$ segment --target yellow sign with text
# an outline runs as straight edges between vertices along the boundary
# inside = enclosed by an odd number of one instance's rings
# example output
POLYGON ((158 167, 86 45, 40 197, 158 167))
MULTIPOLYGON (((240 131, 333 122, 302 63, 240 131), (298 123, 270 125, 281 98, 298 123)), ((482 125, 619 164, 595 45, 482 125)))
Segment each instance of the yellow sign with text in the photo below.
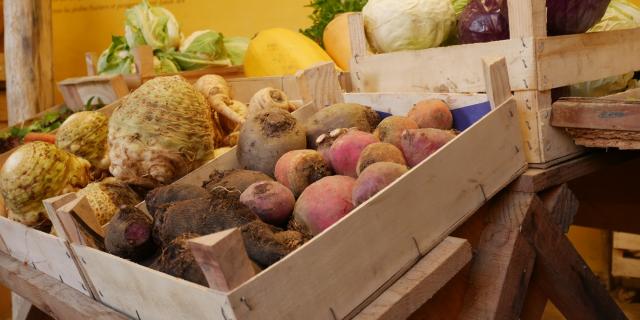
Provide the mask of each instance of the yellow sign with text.
MULTIPOLYGON (((141 0, 52 0, 53 47, 54 75, 57 82, 66 78, 86 75, 84 60, 84 52, 94 52, 98 54, 110 45, 111 35, 124 35, 124 13, 127 8, 140 3, 141 0)), ((270 1, 260 0, 151 0, 150 4, 163 6, 174 14, 185 37, 194 31, 205 29, 213 29, 227 36, 252 36, 259 31, 271 27, 282 27, 296 30, 309 26, 311 22, 308 17, 312 9, 305 7, 311 0, 274 0, 270 1)), ((57 102, 61 101, 59 93, 57 95, 57 102)))

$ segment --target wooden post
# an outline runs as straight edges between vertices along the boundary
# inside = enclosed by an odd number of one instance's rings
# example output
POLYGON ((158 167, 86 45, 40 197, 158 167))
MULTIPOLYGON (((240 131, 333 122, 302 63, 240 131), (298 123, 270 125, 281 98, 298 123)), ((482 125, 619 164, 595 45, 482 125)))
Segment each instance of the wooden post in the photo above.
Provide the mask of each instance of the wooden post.
POLYGON ((8 115, 9 126, 23 121, 54 105, 54 88, 52 59, 51 0, 4 0, 5 44, 5 61, 8 115))
POLYGON ((511 88, 509 81, 509 77, 505 57, 499 58, 487 58, 483 59, 483 65, 484 77, 486 85, 486 91, 491 105, 491 109, 493 110, 512 97, 511 88))

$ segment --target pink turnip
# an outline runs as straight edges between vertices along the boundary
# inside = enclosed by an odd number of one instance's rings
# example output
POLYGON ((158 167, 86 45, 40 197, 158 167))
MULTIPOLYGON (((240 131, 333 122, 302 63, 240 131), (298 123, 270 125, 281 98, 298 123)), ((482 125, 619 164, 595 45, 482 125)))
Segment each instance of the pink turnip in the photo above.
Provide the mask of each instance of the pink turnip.
POLYGON ((276 164, 275 169, 275 177, 280 183, 290 189, 295 197, 300 196, 304 189, 312 183, 326 176, 332 175, 328 164, 325 161, 320 153, 314 150, 296 150, 288 152, 281 157, 276 164))
POLYGON ((331 161, 334 171, 338 174, 353 177, 357 177, 357 164, 361 154, 365 147, 373 143, 379 142, 377 138, 370 133, 357 130, 351 130, 340 136, 332 145, 329 152, 331 161))
POLYGON ((401 148, 401 135, 404 130, 411 129, 417 129, 419 128, 416 122, 408 117, 400 116, 389 116, 381 121, 374 132, 374 134, 381 142, 385 142, 390 143, 394 145, 399 148, 401 148))
POLYGON ((447 104, 441 100, 425 100, 417 103, 414 106, 409 112, 407 116, 416 122, 420 128, 431 128, 447 130, 452 128, 453 118, 450 110, 447 104))
POLYGON ((354 186, 352 194, 352 201, 355 207, 359 205, 367 200, 383 189, 408 171, 407 167, 400 164, 389 162, 377 162, 367 167, 359 176, 354 186))
POLYGON ((379 162, 391 162, 400 164, 406 167, 406 163, 402 151, 394 145, 389 143, 380 142, 368 145, 362 152, 357 164, 357 175, 359 176, 364 169, 373 164, 379 162))
POLYGON ((283 225, 288 221, 293 209, 295 202, 294 194, 286 186, 274 181, 261 181, 250 185, 240 196, 240 202, 245 205, 264 222, 274 225, 283 225))
POLYGON ((401 146, 402 144, 402 150, 408 165, 411 167, 415 166, 435 152, 456 136, 453 131, 427 128, 428 129, 419 129, 405 130, 402 135, 401 146))

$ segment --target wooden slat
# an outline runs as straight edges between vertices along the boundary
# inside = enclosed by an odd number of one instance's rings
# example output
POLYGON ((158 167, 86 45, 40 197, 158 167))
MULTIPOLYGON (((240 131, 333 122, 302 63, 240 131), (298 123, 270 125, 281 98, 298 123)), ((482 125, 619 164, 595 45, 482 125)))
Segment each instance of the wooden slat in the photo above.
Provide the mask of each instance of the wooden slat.
MULTIPOLYGON (((356 92, 477 92, 484 92, 486 88, 483 76, 482 61, 483 57, 506 57, 510 79, 510 84, 513 90, 529 90, 536 89, 533 37, 527 37, 487 43, 471 44, 411 51, 394 52, 385 54, 365 55, 351 62, 352 84, 356 92)), ((350 25, 352 37, 362 37, 364 26, 358 26, 350 25)), ((356 14, 350 17, 350 23, 361 23, 362 19, 358 19, 356 14)))
POLYGON ((546 16, 546 3, 542 0, 509 0, 508 3, 509 29, 511 38, 531 36, 538 37, 543 37, 547 35, 546 25, 547 25, 546 16))
POLYGON ((548 294, 550 299, 568 319, 626 319, 623 313, 583 260, 559 227, 553 224, 549 212, 545 209, 540 200, 536 197, 533 204, 538 208, 534 212, 532 223, 523 225, 522 233, 530 244, 536 249, 536 270, 541 272, 540 284, 544 292, 548 294))
POLYGON ((4 35, 6 44, 4 48, 5 60, 9 62, 5 65, 6 75, 7 100, 9 119, 9 126, 29 118, 54 104, 54 92, 51 14, 51 0, 6 0, 4 4, 5 30, 4 35))
POLYGON ((485 83, 487 83, 486 90, 492 109, 494 109, 509 99, 512 95, 509 83, 509 75, 507 69, 506 59, 503 57, 501 58, 487 58, 483 59, 483 68, 485 83))
POLYGON ((465 304, 459 318, 464 319, 515 319, 519 316, 524 300, 535 257, 533 249, 521 236, 520 229, 526 224, 531 223, 532 213, 535 208, 531 205, 535 194, 507 192, 502 194, 492 202, 489 216, 490 222, 483 231, 471 269, 469 284, 465 297, 465 304))
POLYGON ((349 36, 351 51, 352 55, 352 59, 359 60, 360 58, 364 57, 369 54, 367 48, 368 46, 367 41, 365 33, 363 16, 360 14, 349 14, 348 18, 349 36))
POLYGON ((98 293, 97 299, 103 303, 135 319, 156 319, 160 320, 191 319, 233 319, 233 312, 224 293, 182 280, 117 257, 101 251, 75 244, 71 245, 81 262, 81 266, 86 272, 95 286, 98 293))
POLYGON ((617 249, 622 249, 636 251, 640 251, 640 235, 621 232, 613 232, 613 247, 617 249))
POLYGON ((607 130, 599 129, 569 128, 565 129, 577 145, 593 148, 616 148, 622 150, 640 150, 640 132, 636 131, 607 130))
POLYGON ((25 297, 40 309, 58 319, 82 320, 91 319, 126 319, 128 318, 104 306, 61 282, 57 279, 50 277, 27 266, 21 262, 4 254, 0 253, 0 281, 9 288, 14 291, 25 297))
POLYGON ((577 83, 599 79, 610 76, 615 76, 640 69, 640 61, 632 54, 622 54, 640 51, 640 27, 636 29, 580 34, 542 38, 536 39, 536 53, 539 90, 547 90, 577 83))
POLYGON ((88 101, 93 98, 93 104, 101 101, 106 104, 110 104, 127 95, 129 91, 126 81, 122 75, 115 75, 111 76, 91 76, 71 78, 59 82, 58 86, 64 98, 66 106, 75 111, 79 111, 83 110, 88 101))
POLYGON ((471 247, 467 241, 459 238, 447 237, 379 297, 354 318, 358 320, 377 319, 405 319, 426 302, 463 268, 471 259, 471 247))
POLYGON ((515 103, 511 100, 465 131, 445 147, 390 186, 380 195, 371 199, 342 220, 312 240, 303 247, 230 293, 230 301, 239 318, 327 318, 334 314, 338 319, 360 311, 359 304, 368 296, 388 286, 400 275, 416 262, 416 242, 421 252, 429 250, 459 225, 487 199, 504 187, 499 181, 510 181, 508 172, 517 172, 524 161, 523 154, 519 153, 514 142, 518 129, 514 121, 515 103), (501 142, 494 139, 479 141, 482 136, 512 138, 501 142), (396 212, 388 208, 403 208, 402 219, 398 219, 396 212), (260 294, 262 288, 269 288, 271 295, 260 294), (367 228, 362 228, 361 218, 367 217, 367 228), (291 270, 305 270, 304 274, 292 273, 291 270), (243 306, 245 301, 252 306, 250 310, 243 306), (507 155, 509 159, 497 160, 503 157, 499 154, 507 155), (290 286, 291 282, 300 284, 294 288, 290 286), (474 162, 463 164, 465 158, 474 162), (486 155, 487 159, 481 159, 478 155, 486 155), (423 206, 425 202, 431 203, 429 207, 423 206), (427 225, 418 221, 430 221, 427 225), (387 234, 382 239, 378 234, 387 234))
POLYGON ((452 110, 488 101, 487 94, 467 94, 445 93, 347 93, 343 96, 346 103, 357 103, 371 107, 377 110, 389 113, 393 110, 398 114, 406 114, 418 102, 422 100, 436 99, 445 101, 452 110))
POLYGON ((605 99, 585 98, 563 98, 553 103, 552 120, 552 125, 558 127, 595 129, 618 130, 640 131, 640 100, 636 101, 629 101, 605 99))
POLYGON ((296 73, 296 79, 298 84, 298 88, 304 104, 312 103, 317 107, 321 108, 335 104, 343 101, 343 96, 335 64, 331 62, 329 63, 320 63, 300 71, 296 73))
POLYGON ((11 293, 11 306, 12 320, 48 320, 52 319, 51 317, 40 310, 36 307, 29 301, 25 299, 16 293, 11 293))
POLYGON ((612 251, 612 268, 611 270, 614 277, 640 278, 640 259, 631 257, 624 257, 625 250, 615 249, 615 247, 612 251))
POLYGON ((633 154, 618 152, 597 152, 580 157, 557 165, 547 169, 529 169, 510 186, 510 190, 525 192, 538 192, 552 186, 561 184, 586 175, 595 171, 627 161, 634 158, 635 153, 633 154))

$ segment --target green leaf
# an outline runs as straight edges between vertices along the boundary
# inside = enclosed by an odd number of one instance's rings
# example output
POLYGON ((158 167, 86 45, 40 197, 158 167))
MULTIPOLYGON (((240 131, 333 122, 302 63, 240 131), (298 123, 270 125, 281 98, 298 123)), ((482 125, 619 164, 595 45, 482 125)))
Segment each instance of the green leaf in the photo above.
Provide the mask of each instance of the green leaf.
POLYGON ((310 27, 301 31, 301 32, 315 41, 320 45, 324 47, 323 42, 323 36, 324 30, 329 22, 334 19, 335 16, 341 13, 348 12, 360 12, 369 0, 312 0, 310 4, 306 6, 313 8, 313 13, 309 16, 313 23, 310 27))

